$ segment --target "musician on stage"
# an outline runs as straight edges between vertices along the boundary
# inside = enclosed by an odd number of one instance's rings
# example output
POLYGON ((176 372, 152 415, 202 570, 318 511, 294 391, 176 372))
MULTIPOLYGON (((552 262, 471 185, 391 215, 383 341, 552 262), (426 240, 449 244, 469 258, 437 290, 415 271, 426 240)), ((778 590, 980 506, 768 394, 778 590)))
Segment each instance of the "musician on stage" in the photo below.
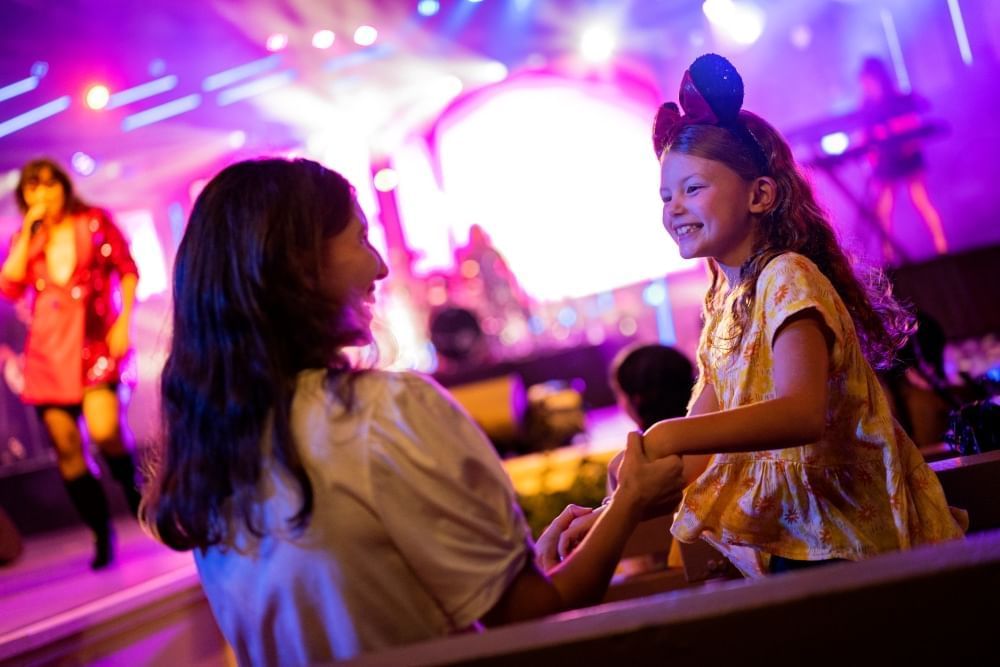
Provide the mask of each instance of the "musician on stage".
POLYGON ((872 179, 876 214, 886 233, 883 248, 886 261, 896 260, 891 241, 895 191, 899 184, 905 185, 911 201, 930 232, 936 251, 941 254, 947 252, 947 243, 940 217, 930 198, 925 181, 925 165, 920 139, 912 139, 893 141, 893 137, 919 127, 921 123, 918 113, 927 106, 926 101, 916 95, 899 91, 884 61, 871 55, 864 60, 858 77, 862 93, 862 111, 866 119, 866 140, 876 145, 868 156, 873 166, 872 179))
POLYGON ((23 402, 34 406, 57 451, 59 472, 75 509, 94 534, 96 552, 90 566, 97 570, 108 566, 113 558, 112 531, 108 503, 101 483, 90 473, 79 423, 84 422, 89 439, 103 455, 112 476, 122 488, 131 510, 136 514, 141 497, 136 487, 135 467, 121 427, 122 413, 117 391, 120 380, 120 364, 129 351, 129 324, 139 275, 124 237, 106 212, 80 201, 66 172, 52 160, 38 159, 23 166, 15 194, 18 207, 25 216, 0 270, 0 295, 14 301, 28 295, 32 314, 25 347, 23 402), (120 296, 120 306, 116 304, 115 286, 120 296))

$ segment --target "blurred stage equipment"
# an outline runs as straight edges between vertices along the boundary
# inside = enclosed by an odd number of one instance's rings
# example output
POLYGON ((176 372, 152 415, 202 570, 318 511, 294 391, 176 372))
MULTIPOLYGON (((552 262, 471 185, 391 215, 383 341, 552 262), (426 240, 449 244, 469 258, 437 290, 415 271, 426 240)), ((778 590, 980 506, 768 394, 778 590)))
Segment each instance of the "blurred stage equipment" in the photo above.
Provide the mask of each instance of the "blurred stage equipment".
POLYGON ((583 381, 579 380, 572 383, 561 381, 551 381, 531 386, 528 391, 528 410, 526 430, 526 437, 533 450, 546 450, 569 444, 575 436, 586 431, 586 420, 582 393, 573 384, 579 386, 583 381))
MULTIPOLYGON (((868 156, 875 151, 896 149, 913 142, 947 135, 949 131, 948 125, 942 121, 922 118, 919 125, 893 133, 883 138, 868 137, 863 131, 872 124, 871 115, 862 109, 850 113, 821 120, 785 133, 787 140, 797 146, 807 146, 812 155, 803 160, 803 164, 821 170, 853 206, 870 231, 883 243, 891 247, 898 257, 905 262, 909 259, 904 249, 886 233, 875 211, 867 193, 856 193, 844 180, 837 171, 843 166, 868 156), (828 143, 825 149, 822 141, 835 135, 843 135, 845 145, 834 152, 830 152, 828 143)), ((927 107, 915 107, 922 112, 927 107)))
POLYGON ((525 388, 519 375, 512 374, 449 387, 449 392, 483 430, 493 443, 499 453, 515 453, 522 449, 523 427, 526 408, 525 388))

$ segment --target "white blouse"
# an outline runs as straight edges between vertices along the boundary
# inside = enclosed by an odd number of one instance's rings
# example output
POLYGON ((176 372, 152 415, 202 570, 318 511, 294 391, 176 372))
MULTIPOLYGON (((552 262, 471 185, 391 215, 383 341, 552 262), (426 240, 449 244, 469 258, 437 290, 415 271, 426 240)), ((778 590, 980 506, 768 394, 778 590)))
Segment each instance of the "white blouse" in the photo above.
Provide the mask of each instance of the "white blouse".
POLYGON ((421 640, 469 628, 494 605, 531 556, 531 538, 509 480, 490 442, 464 411, 431 380, 417 374, 371 371, 355 377, 353 407, 349 409, 325 385, 326 371, 312 370, 300 374, 291 412, 293 437, 315 490, 314 510, 307 530, 295 536, 286 524, 300 506, 297 485, 285 469, 266 455, 261 485, 261 523, 269 530, 265 538, 254 539, 240 521, 231 544, 194 554, 203 587, 221 629, 243 665, 295 665, 349 658, 366 651, 421 640))

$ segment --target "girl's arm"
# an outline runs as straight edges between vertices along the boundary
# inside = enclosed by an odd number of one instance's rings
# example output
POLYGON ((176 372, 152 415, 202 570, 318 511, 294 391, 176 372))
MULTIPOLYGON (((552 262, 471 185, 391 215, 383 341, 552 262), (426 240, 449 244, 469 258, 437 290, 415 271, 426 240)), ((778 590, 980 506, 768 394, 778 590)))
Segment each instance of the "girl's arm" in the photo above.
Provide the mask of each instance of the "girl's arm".
POLYGON ((773 381, 775 398, 728 410, 688 417, 659 422, 646 431, 643 439, 649 456, 683 455, 757 451, 797 446, 818 440, 824 431, 832 335, 815 309, 807 309, 787 319, 775 334, 773 346, 773 381))
MULTIPOLYGON (((705 382, 702 390, 689 411, 687 417, 693 417, 718 412, 720 408, 714 388, 710 383, 705 382)), ((698 478, 707 467, 711 454, 693 453, 682 456, 684 482, 686 486, 698 478)))

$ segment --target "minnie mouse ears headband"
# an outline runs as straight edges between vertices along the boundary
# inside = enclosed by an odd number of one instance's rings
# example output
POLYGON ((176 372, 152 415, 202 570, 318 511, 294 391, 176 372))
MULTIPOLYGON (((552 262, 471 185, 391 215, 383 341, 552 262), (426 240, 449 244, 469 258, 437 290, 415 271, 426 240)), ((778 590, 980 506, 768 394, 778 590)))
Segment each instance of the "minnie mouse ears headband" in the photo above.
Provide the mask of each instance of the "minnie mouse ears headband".
POLYGON ((706 54, 697 58, 684 74, 679 91, 680 106, 672 102, 664 103, 657 112, 653 129, 653 147, 659 159, 666 147, 672 143, 683 128, 690 125, 713 125, 727 129, 739 140, 746 145, 761 171, 767 174, 769 162, 761 145, 740 119, 739 114, 744 98, 744 88, 741 76, 732 64, 725 58, 716 54, 706 54))

